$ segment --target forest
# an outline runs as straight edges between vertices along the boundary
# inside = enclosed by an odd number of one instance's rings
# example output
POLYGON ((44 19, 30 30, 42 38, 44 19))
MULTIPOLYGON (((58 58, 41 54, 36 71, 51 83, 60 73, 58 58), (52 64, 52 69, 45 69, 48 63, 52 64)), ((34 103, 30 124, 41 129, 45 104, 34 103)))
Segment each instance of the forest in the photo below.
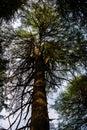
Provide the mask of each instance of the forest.
POLYGON ((70 0, 25 0, 2 0, 0 3, 0 129, 3 130, 87 130, 87 0, 76 0, 78 1, 70 0))

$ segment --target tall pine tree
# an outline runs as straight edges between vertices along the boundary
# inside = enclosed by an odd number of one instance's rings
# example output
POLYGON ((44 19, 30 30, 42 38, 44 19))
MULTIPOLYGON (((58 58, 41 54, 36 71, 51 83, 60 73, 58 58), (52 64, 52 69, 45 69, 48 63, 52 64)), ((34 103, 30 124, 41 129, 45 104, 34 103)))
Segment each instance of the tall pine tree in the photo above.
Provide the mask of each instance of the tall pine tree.
POLYGON ((19 129, 25 129, 30 127, 31 130, 45 130, 43 129, 49 130, 49 121, 47 105, 47 100, 46 91, 49 87, 49 90, 55 88, 59 86, 62 80, 66 80, 66 74, 67 74, 72 70, 80 70, 78 69, 82 67, 80 66, 86 67, 86 54, 87 56, 86 49, 86 41, 83 36, 79 30, 79 28, 73 25, 69 28, 68 24, 62 23, 61 19, 58 13, 55 8, 55 4, 54 6, 49 3, 40 1, 38 2, 33 2, 28 6, 24 8, 21 19, 22 25, 20 28, 13 30, 13 33, 11 29, 12 34, 10 38, 11 42, 10 49, 10 56, 12 55, 12 60, 11 57, 10 57, 10 61, 9 65, 11 70, 10 71, 9 83, 7 87, 7 91, 10 96, 8 97, 12 98, 11 103, 12 104, 10 104, 14 110, 12 114, 19 112, 18 116, 13 123, 14 124, 17 120, 18 122, 16 129, 17 130, 21 121, 22 117, 27 120, 25 124, 26 125, 19 129), (31 105, 31 118, 29 118, 29 113, 28 115, 30 108, 31 105), (26 110, 26 114, 22 114, 25 113, 26 110))

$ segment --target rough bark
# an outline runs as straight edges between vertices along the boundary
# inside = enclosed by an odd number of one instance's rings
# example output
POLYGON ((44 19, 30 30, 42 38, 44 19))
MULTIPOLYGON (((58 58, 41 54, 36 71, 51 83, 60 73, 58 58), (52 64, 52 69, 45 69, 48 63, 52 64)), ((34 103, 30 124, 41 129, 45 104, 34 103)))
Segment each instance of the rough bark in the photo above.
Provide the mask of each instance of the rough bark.
POLYGON ((44 78, 44 63, 42 58, 41 55, 38 55, 36 58, 36 62, 35 60, 36 66, 35 78, 34 85, 34 91, 33 95, 32 110, 31 121, 30 130, 49 130, 49 120, 47 106, 47 102, 46 93, 45 86, 46 86, 44 78))

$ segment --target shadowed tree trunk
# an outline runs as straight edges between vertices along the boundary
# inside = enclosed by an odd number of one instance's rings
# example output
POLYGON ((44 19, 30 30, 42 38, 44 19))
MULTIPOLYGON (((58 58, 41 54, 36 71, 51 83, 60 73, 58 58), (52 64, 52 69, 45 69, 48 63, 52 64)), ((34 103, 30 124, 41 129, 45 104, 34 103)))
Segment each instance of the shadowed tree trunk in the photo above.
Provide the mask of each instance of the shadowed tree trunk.
POLYGON ((44 66, 44 62, 41 56, 42 55, 38 55, 37 57, 36 55, 36 64, 35 62, 36 68, 35 76, 34 87, 33 99, 32 106, 32 110, 31 123, 30 130, 49 130, 49 120, 47 107, 47 103, 46 92, 45 87, 46 85, 44 77, 44 69, 45 71, 44 66))

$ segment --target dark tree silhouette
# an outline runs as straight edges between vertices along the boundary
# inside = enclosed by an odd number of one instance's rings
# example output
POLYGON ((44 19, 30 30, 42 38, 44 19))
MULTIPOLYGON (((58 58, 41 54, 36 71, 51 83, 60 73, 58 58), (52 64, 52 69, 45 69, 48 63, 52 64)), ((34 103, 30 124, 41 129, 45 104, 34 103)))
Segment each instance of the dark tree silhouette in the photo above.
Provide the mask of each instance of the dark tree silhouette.
POLYGON ((56 1, 57 3, 58 10, 62 15, 62 16, 68 19, 69 20, 79 21, 82 25, 86 24, 87 22, 87 0, 75 0, 77 1, 73 0, 58 0, 56 1))
POLYGON ((21 6, 25 4, 26 0, 1 0, 0 3, 0 18, 3 19, 7 20, 12 18, 13 15, 14 17, 14 13, 18 11, 17 10, 21 8, 21 6))

